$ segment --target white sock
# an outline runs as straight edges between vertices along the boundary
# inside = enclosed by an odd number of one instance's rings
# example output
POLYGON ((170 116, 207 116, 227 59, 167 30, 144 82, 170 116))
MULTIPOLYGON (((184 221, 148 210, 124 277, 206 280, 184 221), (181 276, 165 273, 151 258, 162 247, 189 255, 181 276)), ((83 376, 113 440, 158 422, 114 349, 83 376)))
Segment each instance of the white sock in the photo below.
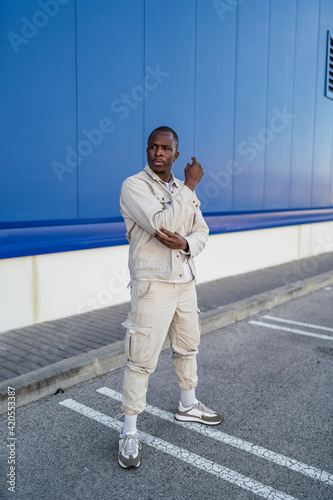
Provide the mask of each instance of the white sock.
POLYGON ((195 389, 191 389, 193 390, 185 391, 181 391, 181 401, 184 407, 188 407, 193 405, 196 400, 195 391, 195 389))
POLYGON ((126 413, 125 418, 124 426, 123 430, 123 434, 135 434, 137 431, 137 414, 133 415, 127 415, 126 413))

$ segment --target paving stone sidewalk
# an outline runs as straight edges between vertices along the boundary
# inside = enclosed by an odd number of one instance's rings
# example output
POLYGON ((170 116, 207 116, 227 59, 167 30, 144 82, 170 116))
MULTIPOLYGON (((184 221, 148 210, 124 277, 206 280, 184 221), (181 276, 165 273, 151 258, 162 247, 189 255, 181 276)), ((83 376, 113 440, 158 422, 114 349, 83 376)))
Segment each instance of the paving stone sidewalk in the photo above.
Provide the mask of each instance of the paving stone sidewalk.
MULTIPOLYGON (((52 364, 111 344, 124 339, 125 331, 121 324, 125 319, 129 309, 129 303, 104 308, 58 320, 45 322, 22 328, 0 333, 0 382, 14 378, 52 364)), ((247 298, 333 270, 333 252, 319 256, 265 269, 197 285, 198 304, 201 311, 206 312, 247 298)))

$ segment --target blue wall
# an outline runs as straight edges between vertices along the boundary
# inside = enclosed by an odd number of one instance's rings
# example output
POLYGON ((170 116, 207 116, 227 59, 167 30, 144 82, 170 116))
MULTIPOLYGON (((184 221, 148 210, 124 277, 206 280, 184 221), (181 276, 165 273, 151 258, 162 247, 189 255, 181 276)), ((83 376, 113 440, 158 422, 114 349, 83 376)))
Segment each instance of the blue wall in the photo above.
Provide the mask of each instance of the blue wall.
POLYGON ((100 0, 96 3, 85 0, 2 0, 0 10, 0 60, 3 76, 0 83, 1 148, 0 155, 0 223, 5 227, 121 221, 118 204, 121 181, 144 166, 146 137, 154 127, 166 124, 176 129, 180 138, 180 156, 175 166, 175 174, 183 179, 183 169, 191 156, 197 155, 205 169, 205 175, 197 190, 205 215, 229 213, 333 207, 333 101, 325 97, 325 81, 327 30, 333 31, 333 0, 196 0, 100 0))

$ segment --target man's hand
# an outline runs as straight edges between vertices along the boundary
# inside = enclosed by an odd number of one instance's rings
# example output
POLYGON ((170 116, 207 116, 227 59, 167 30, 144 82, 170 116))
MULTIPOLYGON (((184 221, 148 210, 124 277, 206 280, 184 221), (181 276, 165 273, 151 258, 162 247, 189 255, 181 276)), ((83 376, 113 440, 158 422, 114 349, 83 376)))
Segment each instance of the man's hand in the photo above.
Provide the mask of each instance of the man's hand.
POLYGON ((186 239, 176 232, 175 233, 171 232, 164 228, 160 226, 160 232, 156 231, 152 234, 155 238, 167 247, 171 249, 176 249, 183 250, 187 252, 189 249, 188 243, 186 239))
POLYGON ((188 161, 186 168, 184 169, 185 179, 185 185, 190 189, 193 191, 198 183, 201 181, 202 177, 204 174, 203 170, 201 166, 197 161, 195 157, 191 157, 192 161, 191 165, 188 161))

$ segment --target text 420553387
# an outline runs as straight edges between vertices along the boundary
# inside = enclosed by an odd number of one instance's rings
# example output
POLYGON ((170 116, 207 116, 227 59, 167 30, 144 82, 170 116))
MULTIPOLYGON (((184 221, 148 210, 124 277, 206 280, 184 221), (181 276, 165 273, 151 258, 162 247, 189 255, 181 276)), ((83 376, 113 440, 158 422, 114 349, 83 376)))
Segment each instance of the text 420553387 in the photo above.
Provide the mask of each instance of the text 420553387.
POLYGON ((7 475, 8 490, 15 493, 16 481, 16 439, 15 433, 16 421, 15 398, 15 388, 8 387, 8 411, 7 415, 8 421, 8 435, 7 439, 8 441, 7 445, 8 451, 8 459, 9 471, 7 475))

